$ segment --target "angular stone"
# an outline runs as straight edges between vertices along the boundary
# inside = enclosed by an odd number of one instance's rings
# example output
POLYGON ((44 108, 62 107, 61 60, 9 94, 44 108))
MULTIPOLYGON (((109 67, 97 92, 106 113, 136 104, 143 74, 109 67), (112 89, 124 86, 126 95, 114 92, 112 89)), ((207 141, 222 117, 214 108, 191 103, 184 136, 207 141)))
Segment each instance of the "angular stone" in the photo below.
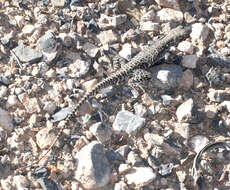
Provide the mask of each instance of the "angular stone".
POLYGON ((0 109, 0 127, 1 127, 7 131, 12 131, 14 126, 13 125, 12 120, 8 112, 4 110, 1 108, 0 109))
POLYGON ((168 8, 165 8, 161 9, 161 10, 157 12, 156 18, 157 22, 165 23, 166 22, 177 22, 182 23, 183 21, 183 13, 180 11, 179 11, 172 9, 168 8))
POLYGON ((182 60, 182 64, 184 67, 193 69, 196 68, 197 64, 197 63, 199 59, 197 56, 198 55, 188 55, 184 56, 182 60))

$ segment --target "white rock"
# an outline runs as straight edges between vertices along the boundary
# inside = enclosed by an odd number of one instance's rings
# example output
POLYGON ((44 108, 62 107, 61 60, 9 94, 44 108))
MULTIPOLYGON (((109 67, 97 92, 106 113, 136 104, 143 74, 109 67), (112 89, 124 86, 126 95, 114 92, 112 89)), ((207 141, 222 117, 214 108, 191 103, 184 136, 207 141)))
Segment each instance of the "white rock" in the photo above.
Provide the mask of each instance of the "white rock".
POLYGON ((187 55, 183 57, 182 62, 182 66, 186 67, 187 68, 193 69, 196 68, 197 64, 197 63, 199 59, 197 56, 198 55, 193 54, 195 55, 187 55))
POLYGON ((43 108, 43 110, 48 112, 50 114, 54 113, 55 109, 56 111, 56 106, 53 102, 49 101, 47 102, 45 102, 45 104, 43 108))
POLYGON ((220 104, 225 107, 226 107, 229 113, 230 113, 230 101, 225 101, 220 104))
POLYGON ((64 7, 66 0, 51 0, 52 5, 56 7, 64 7))
POLYGON ((7 103, 7 107, 11 107, 17 105, 19 102, 16 95, 10 95, 9 97, 8 95, 7 103))
POLYGON ((209 141, 207 137, 199 135, 192 137, 190 141, 190 142, 192 146, 194 151, 197 153, 205 146, 209 143, 209 141))
POLYGON ((211 119, 215 117, 218 111, 218 109, 216 105, 205 105, 205 109, 204 112, 205 112, 207 117, 211 119))
POLYGON ((193 46, 191 42, 187 41, 183 41, 179 43, 177 49, 178 47, 178 51, 179 50, 186 53, 191 54, 193 53, 193 46))
POLYGON ((178 0, 155 0, 157 4, 161 6, 170 8, 178 10, 180 10, 180 6, 178 2, 178 0))
POLYGON ((173 22, 171 21, 182 23, 183 21, 183 13, 180 11, 179 11, 172 9, 168 8, 165 8, 161 9, 161 10, 157 12, 156 18, 157 22, 173 22))
POLYGON ((45 128, 41 130, 36 134, 36 141, 40 149, 44 149, 50 147, 50 146, 56 138, 56 134, 51 130, 53 129, 45 128))
POLYGON ((0 109, 0 126, 6 130, 8 131, 12 131, 13 129, 13 125, 12 120, 8 112, 4 110, 1 108, 0 109))
POLYGON ((23 33, 26 34, 33 34, 31 33, 35 30, 35 26, 31 24, 28 24, 24 26, 22 30, 23 33))
POLYGON ((160 27, 159 23, 153 23, 152 21, 148 21, 146 22, 142 22, 140 25, 140 29, 144 31, 148 31, 157 32, 159 31, 160 27))
POLYGON ((133 54, 137 52, 137 49, 133 48, 131 44, 129 43, 125 43, 122 47, 121 52, 120 50, 119 55, 127 60, 130 60, 133 54))
POLYGON ((97 36, 102 44, 110 44, 116 42, 118 39, 117 35, 111 30, 107 30, 105 31, 99 32, 101 33, 97 36))
POLYGON ((130 172, 130 173, 125 175, 126 180, 129 185, 133 184, 140 188, 145 186, 152 182, 155 178, 156 180, 156 175, 150 167, 134 167, 130 172))
POLYGON ((13 182, 15 185, 17 189, 27 189, 25 188, 29 187, 29 181, 25 176, 21 175, 17 175, 13 177, 13 182))
POLYGON ((149 11, 143 15, 141 19, 142 19, 142 22, 151 21, 153 21, 155 19, 155 15, 156 15, 154 10, 153 9, 149 11))
POLYGON ((198 39, 203 40, 201 41, 205 41, 209 35, 209 30, 208 26, 205 25, 201 23, 196 23, 192 25, 192 31, 190 35, 193 40, 198 39))
POLYGON ((98 52, 99 50, 99 48, 93 44, 88 42, 83 45, 83 49, 89 56, 94 58, 98 52))

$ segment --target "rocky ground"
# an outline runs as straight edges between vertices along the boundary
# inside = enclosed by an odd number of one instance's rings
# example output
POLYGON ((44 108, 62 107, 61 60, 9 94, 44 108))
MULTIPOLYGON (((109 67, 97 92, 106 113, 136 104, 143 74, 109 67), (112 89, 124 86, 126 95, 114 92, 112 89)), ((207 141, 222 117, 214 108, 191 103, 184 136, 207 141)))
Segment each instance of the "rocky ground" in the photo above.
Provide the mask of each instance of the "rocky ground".
POLYGON ((230 154, 226 148, 215 148, 203 154, 199 163, 199 172, 204 177, 195 184, 192 173, 192 167, 195 156, 207 143, 219 141, 228 141, 230 133, 230 57, 230 2, 226 0, 111 0, 40 0, 0 0, 0 152, 0 189, 8 190, 19 189, 47 190, 60 189, 74 189, 126 190, 139 189, 148 190, 225 189, 230 189, 230 177, 228 173, 230 165, 230 154), (166 59, 151 70, 154 81, 144 84, 144 94, 132 89, 126 84, 107 87, 82 106, 75 118, 66 124, 65 117, 86 91, 91 89, 96 83, 114 71, 148 45, 153 44, 177 25, 191 25, 192 31, 189 38, 169 49, 175 59, 166 59), (55 139, 61 125, 68 125, 53 149, 35 166, 17 170, 28 165, 41 158, 55 139))

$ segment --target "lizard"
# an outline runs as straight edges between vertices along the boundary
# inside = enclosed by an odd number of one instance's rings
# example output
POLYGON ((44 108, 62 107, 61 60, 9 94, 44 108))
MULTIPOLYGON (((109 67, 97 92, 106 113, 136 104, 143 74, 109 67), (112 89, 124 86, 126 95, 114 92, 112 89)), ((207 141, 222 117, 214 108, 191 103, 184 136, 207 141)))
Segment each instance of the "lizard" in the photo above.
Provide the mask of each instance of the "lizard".
POLYGON ((60 137, 66 125, 75 114, 76 111, 78 111, 82 104, 86 102, 89 98, 97 93, 102 89, 111 85, 117 84, 118 82, 123 80, 129 77, 133 72, 135 75, 136 70, 144 68, 148 68, 154 65, 166 52, 171 45, 177 45, 181 41, 187 38, 191 31, 191 26, 182 27, 184 26, 178 26, 170 31, 167 35, 147 48, 141 51, 135 56, 131 60, 109 76, 98 83, 90 90, 84 94, 77 104, 73 107, 71 112, 65 119, 65 124, 61 126, 55 139, 45 153, 36 161, 27 166, 17 169, 22 170, 28 167, 34 166, 36 164, 41 160, 49 153, 60 137))

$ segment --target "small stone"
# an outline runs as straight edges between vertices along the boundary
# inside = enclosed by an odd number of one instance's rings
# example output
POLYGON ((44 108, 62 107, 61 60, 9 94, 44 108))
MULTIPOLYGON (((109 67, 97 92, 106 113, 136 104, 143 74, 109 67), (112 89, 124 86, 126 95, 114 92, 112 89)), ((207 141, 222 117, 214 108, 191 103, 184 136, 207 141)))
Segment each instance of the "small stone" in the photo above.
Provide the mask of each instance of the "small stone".
POLYGON ((200 116, 197 110, 197 108, 195 104, 194 103, 192 98, 189 99, 180 105, 177 109, 176 114, 179 122, 192 123, 198 123, 200 118, 198 117, 200 116))
POLYGON ((162 89, 166 89, 175 88, 179 86, 181 80, 182 74, 182 69, 180 66, 176 65, 158 65, 160 66, 153 67, 151 72, 152 74, 152 79, 154 80, 151 80, 153 86, 162 89))
POLYGON ((134 167, 130 172, 130 173, 125 175, 126 180, 129 185, 133 184, 138 188, 144 187, 145 186, 149 184, 154 180, 156 179, 156 175, 150 167, 134 167))
POLYGON ((25 176, 21 175, 17 175, 13 177, 13 183, 16 187, 18 189, 27 189, 28 188, 30 183, 29 182, 29 181, 25 176))
POLYGON ((56 7, 64 7, 64 6, 66 2, 66 0, 51 0, 52 5, 56 7))
POLYGON ((99 122, 94 124, 89 128, 91 129, 89 129, 92 134, 93 132, 93 134, 97 139, 99 142, 104 143, 105 143, 111 140, 111 137, 112 133, 111 129, 103 124, 104 123, 99 122))
POLYGON ((97 36, 102 44, 111 44, 118 41, 118 38, 116 34, 111 30, 107 30, 105 31, 99 32, 101 33, 97 36))
POLYGON ((144 139, 146 142, 150 147, 155 146, 161 146, 164 144, 164 140, 165 138, 164 137, 157 134, 147 133, 144 135, 144 139))
POLYGON ((137 54, 137 49, 133 48, 131 44, 130 43, 126 43, 122 45, 122 48, 120 52, 119 53, 120 56, 127 60, 131 60, 131 59, 136 52, 137 54))
POLYGON ((168 8, 164 8, 160 10, 159 10, 156 15, 156 18, 157 22, 164 23, 171 22, 175 22, 182 23, 183 21, 183 13, 180 11, 179 11, 172 9, 168 8))
POLYGON ((141 19, 142 19, 142 22, 153 21, 154 21, 155 17, 155 15, 156 15, 154 10, 153 9, 149 11, 144 14, 141 19))
POLYGON ((127 190, 127 185, 125 183, 121 181, 122 182, 116 183, 114 185, 114 189, 112 190, 127 190))
POLYGON ((173 168, 173 164, 171 163, 169 164, 164 164, 160 165, 159 171, 158 171, 161 176, 166 176, 170 174, 171 174, 173 168))
POLYGON ((118 153, 124 158, 126 159, 128 155, 131 150, 131 149, 128 145, 124 145, 120 147, 115 151, 118 153))
POLYGON ((227 108, 227 109, 230 114, 230 101, 225 101, 221 103, 222 106, 227 108))
POLYGON ((26 34, 33 34, 31 33, 35 30, 35 26, 30 24, 28 24, 24 26, 22 30, 23 33, 26 34))
POLYGON ((13 125, 12 120, 8 112, 4 110, 1 108, 0 109, 0 127, 1 127, 7 131, 12 131, 14 126, 13 125))
POLYGON ((96 189, 100 188, 100 189, 109 183, 111 174, 111 169, 108 161, 105 155, 105 151, 103 145, 95 141, 94 141, 84 147, 77 153, 76 158, 78 165, 77 163, 77 168, 75 171, 75 179, 80 182, 85 189, 96 189))
POLYGON ((161 6, 164 7, 172 8, 173 9, 181 11, 180 10, 180 6, 178 0, 156 0, 156 3, 161 6))
POLYGON ((190 70, 188 69, 184 71, 182 77, 181 81, 180 86, 181 87, 185 89, 189 89, 193 86, 194 80, 193 72, 190 70))
POLYGON ((211 119, 215 117, 218 112, 218 107, 215 105, 205 105, 205 110, 204 110, 206 114, 207 117, 211 119))
POLYGON ((189 53, 187 54, 192 54, 193 52, 193 46, 191 42, 187 41, 183 41, 179 43, 177 49, 178 47, 178 51, 179 50, 182 52, 189 53))
POLYGON ((144 31, 148 31, 146 32, 150 31, 155 33, 159 32, 160 27, 159 23, 155 23, 151 21, 145 21, 147 22, 142 22, 140 25, 140 29, 144 31))
POLYGON ((57 51, 57 43, 56 38, 52 32, 48 31, 41 37, 40 37, 37 43, 38 43, 38 48, 44 52, 47 53, 53 53, 57 51))
POLYGON ((30 113, 35 113, 35 112, 39 113, 41 111, 40 108, 39 104, 37 100, 37 98, 29 98, 28 94, 24 93, 21 94, 20 95, 19 93, 18 98, 23 105, 25 106, 26 110, 30 113))
POLYGON ((35 50, 28 46, 22 45, 21 44, 19 45, 15 48, 13 50, 14 52, 21 62, 27 62, 32 64, 33 63, 39 62, 42 58, 42 54, 39 51, 35 50))
POLYGON ((176 122, 174 130, 176 134, 177 133, 187 140, 188 140, 189 136, 190 132, 189 134, 190 130, 190 124, 186 123, 177 123, 176 122))
POLYGON ((139 166, 143 165, 143 161, 139 156, 138 154, 132 151, 130 151, 127 157, 127 162, 131 164, 133 166, 139 166))
POLYGON ((197 153, 206 146, 209 142, 208 138, 204 136, 198 135, 193 137, 192 137, 190 141, 190 142, 192 146, 194 151, 197 153))
POLYGON ((147 108, 142 104, 136 103, 135 105, 134 103, 135 114, 141 116, 142 117, 146 115, 147 113, 147 108))
POLYGON ((97 54, 99 50, 99 48, 93 44, 88 42, 83 45, 83 49, 90 57, 94 58, 97 54))
POLYGON ((108 29, 112 27, 112 28, 116 28, 117 27, 125 22, 126 22, 127 16, 126 14, 117 15, 112 17, 110 17, 106 15, 104 15, 102 14, 99 20, 98 24, 101 29, 108 29))
POLYGON ((171 105, 174 101, 175 103, 175 99, 168 95, 161 95, 161 99, 162 99, 164 105, 171 105))
POLYGON ((208 71, 206 75, 205 75, 211 87, 212 86, 217 86, 223 83, 226 79, 223 74, 219 69, 215 67, 211 67, 209 71, 208 71))
POLYGON ((62 108, 62 109, 51 116, 51 122, 55 122, 63 120, 70 114, 72 113, 72 109, 69 107, 64 107, 66 108, 62 108))
POLYGON ((83 87, 86 91, 90 91, 97 83, 97 79, 94 79, 87 81, 82 84, 83 87))
POLYGON ((117 132, 125 131, 125 132, 129 134, 134 135, 143 127, 145 123, 145 119, 139 116, 135 115, 128 111, 124 110, 118 113, 113 124, 113 129, 117 132))
POLYGON ((56 106, 53 102, 49 101, 47 102, 45 102, 44 105, 43 110, 49 113, 50 114, 54 113, 55 109, 56 111, 56 106))
POLYGON ((176 171, 176 173, 180 183, 183 183, 185 181, 186 177, 187 176, 186 171, 176 171))
POLYGON ((118 169, 120 175, 128 172, 131 168, 131 166, 127 164, 120 164, 119 168, 118 169))
POLYGON ((45 128, 41 130, 36 134, 36 142, 40 149, 45 149, 51 146, 51 145, 54 141, 56 138, 56 134, 52 131, 54 130, 47 128, 45 128))
POLYGON ((205 41, 209 35, 209 30, 208 26, 205 25, 201 23, 196 23, 192 25, 192 31, 190 35, 193 40, 198 39, 203 40, 201 41, 205 41))
POLYGON ((216 90, 211 88, 210 90, 209 88, 209 92, 208 95, 207 95, 210 100, 210 101, 217 102, 219 103, 223 101, 225 96, 225 91, 223 90, 216 90))
POLYGON ((0 86, 0 99, 4 98, 6 96, 7 92, 7 90, 8 90, 6 86, 0 86))
POLYGON ((187 68, 193 69, 196 68, 197 64, 197 63, 199 59, 197 56, 198 55, 185 55, 187 56, 183 56, 182 63, 183 66, 187 68))
POLYGON ((8 95, 7 103, 7 107, 11 107, 17 105, 19 102, 16 95, 10 95, 9 97, 8 95))

